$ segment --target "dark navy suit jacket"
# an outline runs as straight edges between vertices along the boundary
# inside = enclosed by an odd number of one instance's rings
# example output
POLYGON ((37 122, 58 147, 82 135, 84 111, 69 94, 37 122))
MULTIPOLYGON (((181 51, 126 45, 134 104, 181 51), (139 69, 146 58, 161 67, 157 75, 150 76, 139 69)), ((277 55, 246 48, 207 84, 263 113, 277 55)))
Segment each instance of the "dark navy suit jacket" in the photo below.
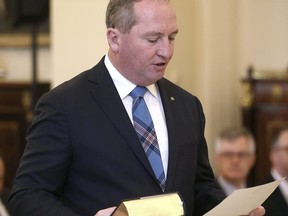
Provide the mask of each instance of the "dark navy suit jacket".
MULTIPOLYGON (((263 204, 264 209, 265 207, 266 212, 265 216, 283 216, 288 215, 288 206, 282 193, 278 187, 267 199, 263 204)), ((274 181, 274 180, 271 174, 267 177, 266 181, 267 182, 265 183, 274 181)))
MULTIPOLYGON (((102 59, 95 67, 82 73, 52 90, 41 98, 36 105, 35 116, 27 136, 27 145, 14 181, 13 190, 10 200, 10 210, 14 216, 21 215, 37 216, 44 215, 83 215, 94 215, 98 210, 119 204, 121 200, 158 194, 162 193, 150 165, 112 80, 102 59)), ((204 130, 205 120, 201 105, 197 98, 164 78, 157 82, 161 96, 167 124, 169 144, 169 157, 166 192, 179 192, 183 197, 186 208, 186 215, 202 215, 222 200, 224 196, 214 182, 214 177, 208 159, 206 142, 204 136, 204 130)))

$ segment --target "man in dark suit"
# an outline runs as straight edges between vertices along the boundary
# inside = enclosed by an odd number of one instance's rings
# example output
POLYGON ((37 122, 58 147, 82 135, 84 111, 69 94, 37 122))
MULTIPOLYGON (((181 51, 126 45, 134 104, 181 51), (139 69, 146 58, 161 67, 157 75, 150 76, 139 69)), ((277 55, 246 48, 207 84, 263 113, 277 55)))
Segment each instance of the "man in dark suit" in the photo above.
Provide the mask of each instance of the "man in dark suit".
MULTIPOLYGON (((179 192, 183 198, 186 208, 186 215, 202 215, 220 202, 224 197, 215 183, 213 174, 207 157, 207 147, 204 136, 204 127, 205 121, 200 102, 193 96, 184 90, 163 78, 166 67, 173 54, 174 42, 178 30, 175 13, 169 0, 110 0, 107 10, 106 22, 109 53, 93 68, 54 89, 40 99, 36 107, 34 119, 27 136, 27 145, 15 179, 10 200, 12 215, 38 215, 98 215, 110 215, 120 200, 172 192, 179 192), (164 179, 164 188, 154 173, 154 167, 146 155, 133 126, 137 126, 133 110, 135 103, 130 95, 136 86, 145 86, 148 90, 141 99, 141 104, 145 101, 154 123, 150 130, 156 130, 158 140, 156 150, 161 153, 161 168, 164 179)), ((264 210, 262 206, 250 213, 263 216, 264 210)), ((156 140, 154 135, 143 140, 148 142, 156 140)))
MULTIPOLYGON (((270 159, 272 166, 271 171, 267 178, 265 182, 269 182, 283 178, 288 176, 288 128, 283 128, 279 133, 272 145, 270 153, 270 159)), ((271 216, 281 216, 288 215, 288 182, 286 178, 279 186, 268 198, 263 204, 266 210, 266 215, 271 216)))
POLYGON ((255 142, 253 137, 251 133, 246 128, 238 127, 230 127, 221 131, 218 135, 215 142, 214 157, 215 161, 215 165, 217 169, 217 181, 224 192, 226 196, 228 196, 237 189, 242 189, 250 186, 248 181, 248 176, 250 171, 254 164, 256 155, 255 154, 255 142))

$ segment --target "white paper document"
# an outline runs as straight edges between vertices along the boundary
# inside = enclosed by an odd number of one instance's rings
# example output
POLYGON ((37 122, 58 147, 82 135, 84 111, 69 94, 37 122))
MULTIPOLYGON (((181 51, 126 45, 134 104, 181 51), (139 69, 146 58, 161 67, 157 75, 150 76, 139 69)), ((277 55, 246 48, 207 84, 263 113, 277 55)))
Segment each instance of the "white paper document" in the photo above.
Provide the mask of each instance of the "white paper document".
POLYGON ((236 190, 229 196, 225 199, 218 205, 214 208, 205 214, 204 216, 234 216, 247 215, 254 209, 260 206, 271 194, 279 185, 285 178, 278 180, 262 185, 254 187, 236 190))

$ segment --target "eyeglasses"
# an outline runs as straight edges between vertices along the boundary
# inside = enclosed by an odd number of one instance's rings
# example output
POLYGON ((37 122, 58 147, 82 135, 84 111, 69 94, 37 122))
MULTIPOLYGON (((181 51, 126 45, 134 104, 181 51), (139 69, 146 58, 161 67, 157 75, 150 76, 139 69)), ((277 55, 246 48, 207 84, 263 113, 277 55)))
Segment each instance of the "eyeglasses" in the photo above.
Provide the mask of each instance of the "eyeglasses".
POLYGON ((278 151, 285 152, 288 154, 288 146, 284 147, 277 146, 279 147, 275 147, 274 150, 278 151))
POLYGON ((220 153, 220 155, 221 157, 226 159, 229 160, 230 160, 236 157, 237 158, 241 159, 239 160, 244 160, 250 157, 251 155, 251 153, 247 152, 236 152, 238 153, 232 152, 222 152, 224 153, 220 153))

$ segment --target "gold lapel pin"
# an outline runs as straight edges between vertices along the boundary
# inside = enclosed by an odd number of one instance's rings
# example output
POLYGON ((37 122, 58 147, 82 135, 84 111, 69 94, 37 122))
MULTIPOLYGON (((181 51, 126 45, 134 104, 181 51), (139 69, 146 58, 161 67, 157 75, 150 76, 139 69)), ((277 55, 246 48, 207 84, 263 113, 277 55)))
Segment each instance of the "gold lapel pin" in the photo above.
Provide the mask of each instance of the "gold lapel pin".
POLYGON ((175 98, 174 97, 170 97, 171 102, 172 101, 175 101, 175 98))

